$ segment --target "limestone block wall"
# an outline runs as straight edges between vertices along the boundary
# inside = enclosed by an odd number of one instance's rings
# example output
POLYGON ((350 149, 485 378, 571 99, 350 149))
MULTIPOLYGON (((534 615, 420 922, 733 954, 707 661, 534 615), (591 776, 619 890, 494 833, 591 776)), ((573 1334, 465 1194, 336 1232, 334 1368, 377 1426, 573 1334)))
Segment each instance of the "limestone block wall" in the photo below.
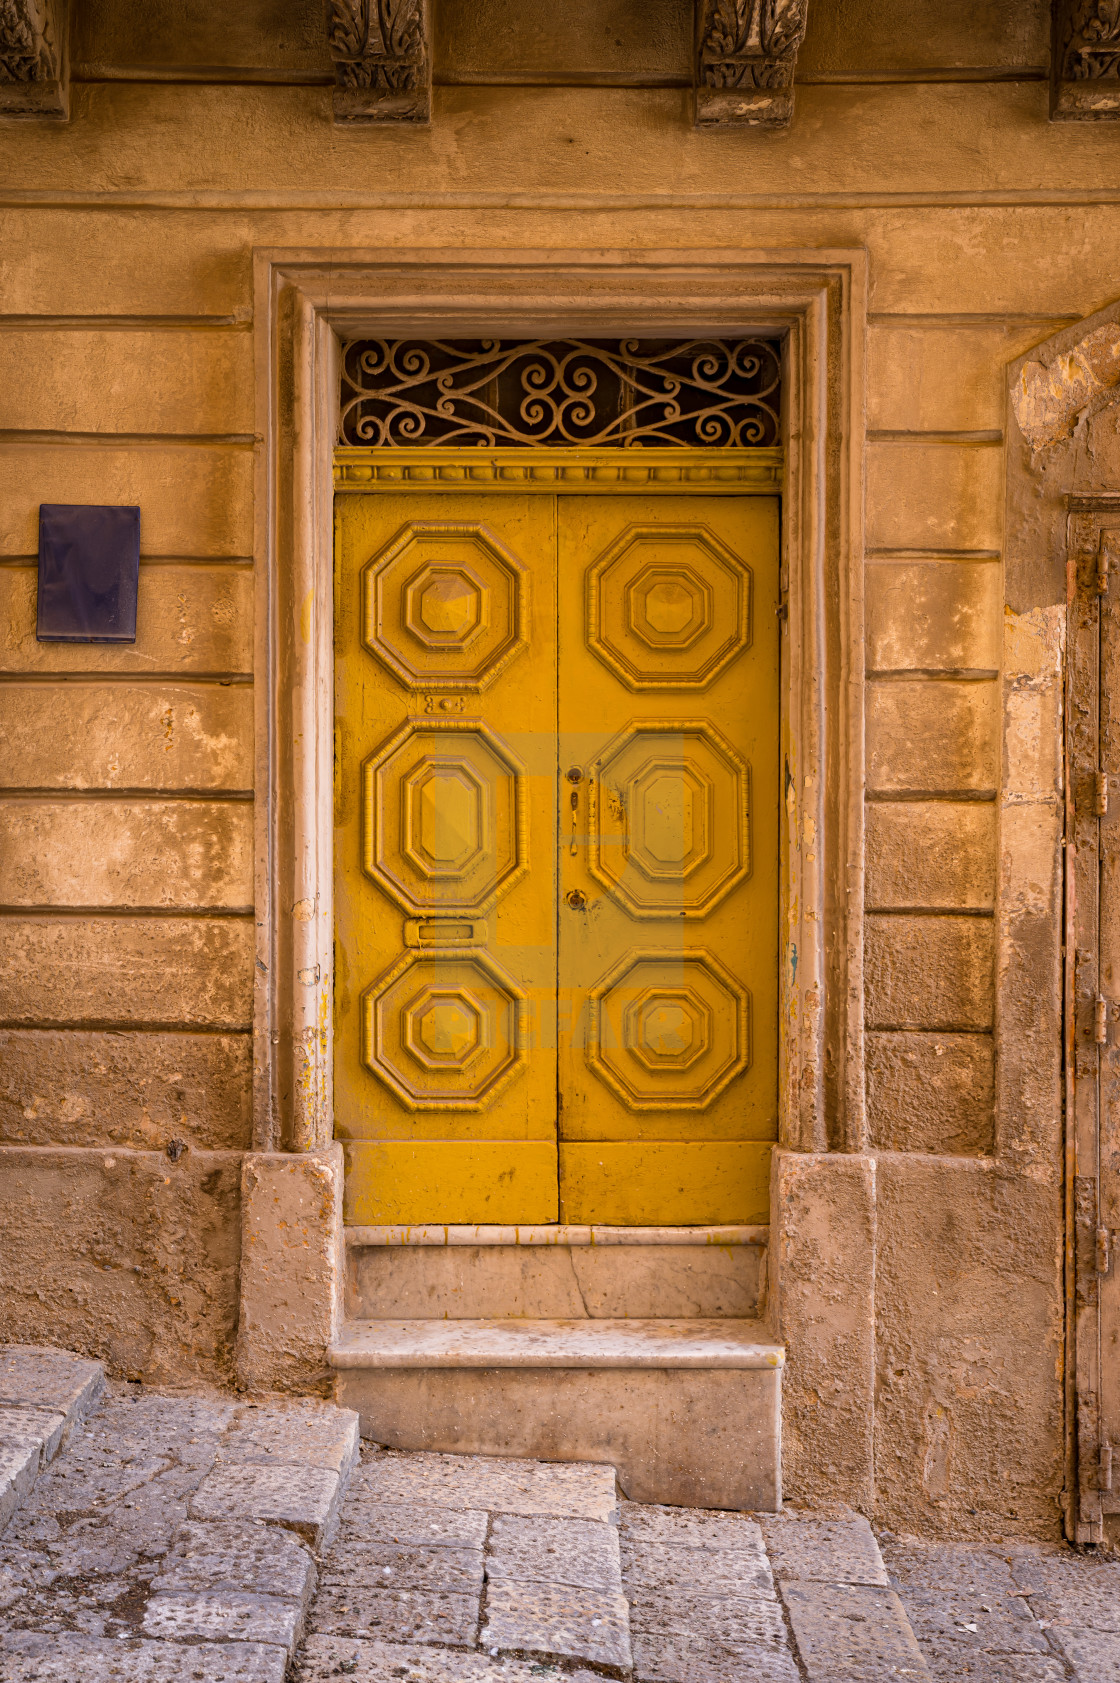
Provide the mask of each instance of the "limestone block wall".
POLYGON ((253 567, 267 510, 253 507, 254 463, 270 420, 254 399, 252 262, 255 247, 608 249, 865 247, 871 276, 866 339, 866 1177, 875 1199, 865 1313, 875 1356, 873 1497, 883 1519, 925 1530, 971 1524, 1054 1532, 1061 1479, 1061 1130, 1057 977, 1061 583, 1044 571, 1009 596, 1004 571, 1007 364, 1120 294, 1119 133, 1114 124, 1047 124, 1048 6, 813 7, 789 134, 692 131, 677 5, 620 7, 610 43, 567 20, 552 86, 540 59, 543 8, 504 8, 502 31, 479 32, 467 7, 444 6, 432 127, 333 127, 328 65, 308 6, 248 8, 234 26, 176 23, 170 4, 138 32, 121 0, 84 9, 68 125, 0 125, 0 911, 6 947, 0 979, 0 1288, 5 1338, 67 1342, 131 1375, 230 1374, 238 1307, 240 1156, 253 1145, 250 1043, 254 954, 253 567), (138 502, 143 526, 139 632, 134 649, 36 644, 34 639, 36 521, 40 501, 138 502), (999 1020, 997 976, 1011 977, 1024 1007, 999 1020), (637 83, 619 67, 630 39, 646 54, 637 83))

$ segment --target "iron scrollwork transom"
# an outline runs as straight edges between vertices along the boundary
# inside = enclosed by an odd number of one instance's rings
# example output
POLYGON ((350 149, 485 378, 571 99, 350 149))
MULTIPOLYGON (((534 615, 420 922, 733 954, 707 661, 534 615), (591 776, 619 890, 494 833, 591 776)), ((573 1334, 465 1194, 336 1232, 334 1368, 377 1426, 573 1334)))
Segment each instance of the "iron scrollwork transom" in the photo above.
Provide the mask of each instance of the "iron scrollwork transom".
POLYGON ((343 353, 340 442, 357 446, 461 444, 490 448, 533 445, 631 448, 651 446, 754 447, 774 445, 779 439, 781 352, 777 341, 720 339, 630 340, 473 340, 363 339, 346 343, 343 353))

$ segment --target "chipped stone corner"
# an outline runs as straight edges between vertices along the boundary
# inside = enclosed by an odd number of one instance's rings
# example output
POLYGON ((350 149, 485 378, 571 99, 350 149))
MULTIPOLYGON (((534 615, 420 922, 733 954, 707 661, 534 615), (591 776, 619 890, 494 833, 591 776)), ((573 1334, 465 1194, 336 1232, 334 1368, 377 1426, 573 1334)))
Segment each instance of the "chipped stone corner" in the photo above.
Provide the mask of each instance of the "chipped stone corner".
POLYGON ((248 1390, 327 1391, 331 1382, 326 1353, 340 1319, 344 1252, 342 1228, 343 1155, 340 1144, 307 1153, 262 1153, 246 1155, 242 1168, 242 1249, 239 1326, 236 1355, 238 1382, 248 1390))
POLYGON ((1051 353, 1045 360, 1024 360, 1012 385, 1011 400, 1020 431, 1035 455, 1070 438, 1084 414, 1106 403, 1120 401, 1120 322, 1105 322, 1092 329, 1069 348, 1051 353))
POLYGON ((1029 684, 1037 686, 1061 681, 1065 653, 1067 618, 1064 604, 1031 608, 1019 614, 1006 606, 1004 617, 1004 662, 1005 678, 1009 684, 1018 686, 1029 684))

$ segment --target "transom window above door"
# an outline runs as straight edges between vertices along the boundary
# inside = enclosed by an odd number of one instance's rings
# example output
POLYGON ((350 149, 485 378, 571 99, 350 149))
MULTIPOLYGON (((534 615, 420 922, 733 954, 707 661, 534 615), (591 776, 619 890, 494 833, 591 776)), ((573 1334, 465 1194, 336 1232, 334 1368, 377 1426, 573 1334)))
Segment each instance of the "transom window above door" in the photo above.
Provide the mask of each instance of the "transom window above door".
POLYGON ((778 342, 761 339, 630 339, 465 340, 359 339, 343 345, 340 443, 357 446, 455 445, 494 448, 531 445, 604 448, 693 447, 768 447, 780 440, 781 351, 778 342))

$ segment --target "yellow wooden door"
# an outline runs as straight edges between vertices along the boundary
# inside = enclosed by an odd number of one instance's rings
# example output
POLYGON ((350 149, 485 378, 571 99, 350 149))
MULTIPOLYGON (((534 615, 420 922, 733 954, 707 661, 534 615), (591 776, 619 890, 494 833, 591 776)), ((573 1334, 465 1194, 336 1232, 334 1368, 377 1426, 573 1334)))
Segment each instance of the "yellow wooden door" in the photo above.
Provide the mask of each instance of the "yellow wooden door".
POLYGON ((336 500, 335 1131, 347 1143, 346 1218, 349 1223, 446 1222, 552 1222, 557 1218, 555 975, 556 664, 555 505, 551 498, 486 494, 439 498, 343 495, 336 500))
POLYGON ((336 507, 336 1127, 347 1148, 346 1219, 351 1223, 597 1222, 628 1225, 766 1221, 769 1147, 776 1134, 778 921, 778 504, 774 498, 413 492, 339 495, 336 507))
POLYGON ((774 499, 650 495, 561 498, 558 515, 560 759, 566 796, 567 845, 561 848, 559 939, 561 1220, 626 1225, 768 1221, 769 1155, 777 1124, 779 777, 778 502, 774 499))

